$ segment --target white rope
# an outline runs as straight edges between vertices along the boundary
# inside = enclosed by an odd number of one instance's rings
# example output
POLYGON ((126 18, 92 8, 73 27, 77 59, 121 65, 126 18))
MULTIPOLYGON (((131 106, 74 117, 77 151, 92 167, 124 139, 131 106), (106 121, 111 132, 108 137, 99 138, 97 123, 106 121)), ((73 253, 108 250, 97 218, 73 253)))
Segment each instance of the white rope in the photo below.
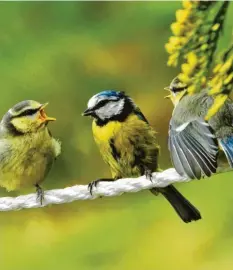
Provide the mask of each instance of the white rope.
POLYGON ((44 199, 42 206, 38 200, 35 193, 21 196, 17 197, 4 197, 0 198, 0 211, 7 211, 18 210, 26 208, 37 208, 46 206, 50 204, 60 204, 67 203, 78 200, 91 200, 101 196, 118 196, 126 192, 137 192, 144 189, 150 189, 153 187, 164 187, 170 184, 180 182, 186 182, 190 180, 180 176, 175 170, 176 169, 171 168, 166 170, 162 172, 153 173, 153 177, 152 181, 148 180, 145 176, 143 176, 136 178, 130 178, 120 179, 115 181, 109 182, 102 182, 98 183, 97 187, 93 187, 93 197, 90 193, 87 185, 77 185, 61 189, 50 190, 44 192, 44 199))

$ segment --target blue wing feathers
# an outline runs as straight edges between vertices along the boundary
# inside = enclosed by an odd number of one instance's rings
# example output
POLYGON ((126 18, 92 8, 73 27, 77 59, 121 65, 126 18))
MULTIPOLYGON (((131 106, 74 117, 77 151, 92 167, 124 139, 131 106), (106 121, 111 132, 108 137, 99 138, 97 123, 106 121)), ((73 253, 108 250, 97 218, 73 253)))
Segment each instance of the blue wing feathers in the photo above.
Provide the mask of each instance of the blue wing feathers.
POLYGON ((233 168, 233 136, 229 137, 223 139, 220 139, 219 142, 225 153, 229 163, 232 168, 233 168))

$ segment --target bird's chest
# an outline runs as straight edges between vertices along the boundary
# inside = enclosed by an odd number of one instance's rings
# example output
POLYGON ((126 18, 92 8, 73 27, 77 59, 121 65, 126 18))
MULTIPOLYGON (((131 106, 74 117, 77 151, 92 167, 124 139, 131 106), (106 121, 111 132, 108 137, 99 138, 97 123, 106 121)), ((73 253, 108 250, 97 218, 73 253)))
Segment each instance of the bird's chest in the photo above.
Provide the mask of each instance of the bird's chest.
POLYGON ((46 173, 49 162, 54 159, 53 149, 51 147, 51 138, 47 137, 43 135, 37 137, 29 136, 25 138, 18 138, 5 148, 5 151, 2 152, 0 163, 1 168, 0 177, 0 185, 4 187, 8 190, 14 190, 24 186, 31 186, 42 181, 46 173))
POLYGON ((121 136, 122 132, 122 123, 114 121, 110 122, 103 126, 98 126, 94 120, 93 122, 92 129, 93 131, 93 135, 96 143, 99 148, 102 155, 105 160, 111 157, 108 155, 110 155, 112 151, 111 146, 111 142, 117 137, 121 136))
POLYGON ((110 166, 112 173, 113 177, 122 176, 130 176, 139 174, 138 168, 134 167, 135 155, 137 151, 137 147, 135 144, 135 139, 140 137, 140 128, 137 124, 132 117, 131 117, 124 122, 118 122, 112 121, 103 126, 99 126, 93 121, 93 135, 102 156, 105 162, 110 166))

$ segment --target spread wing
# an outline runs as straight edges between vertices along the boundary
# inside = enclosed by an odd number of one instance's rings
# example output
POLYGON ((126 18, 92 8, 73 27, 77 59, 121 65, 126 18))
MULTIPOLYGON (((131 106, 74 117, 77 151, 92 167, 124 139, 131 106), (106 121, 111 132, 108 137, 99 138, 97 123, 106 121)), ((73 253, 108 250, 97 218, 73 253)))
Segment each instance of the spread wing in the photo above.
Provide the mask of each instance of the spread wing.
POLYGON ((169 138, 169 148, 172 162, 175 168, 180 175, 187 176, 192 179, 196 178, 199 179, 204 175, 209 177, 212 174, 216 172, 217 166, 218 143, 209 124, 201 120, 194 120, 190 122, 187 122, 181 125, 176 125, 172 119, 170 123, 169 138))

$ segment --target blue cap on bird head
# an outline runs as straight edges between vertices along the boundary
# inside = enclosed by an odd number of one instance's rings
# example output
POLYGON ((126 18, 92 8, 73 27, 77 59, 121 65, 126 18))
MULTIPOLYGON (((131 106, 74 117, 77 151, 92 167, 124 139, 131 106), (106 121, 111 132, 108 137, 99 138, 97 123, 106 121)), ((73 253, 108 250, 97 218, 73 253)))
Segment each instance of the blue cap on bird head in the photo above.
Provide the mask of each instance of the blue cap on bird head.
POLYGON ((121 114, 121 113, 126 110, 124 109, 129 107, 131 108, 134 106, 132 100, 122 91, 106 90, 97 94, 90 98, 87 105, 87 109, 84 111, 83 115, 86 116, 92 116, 101 119, 109 119, 113 117, 114 116, 121 114), (130 103, 130 106, 128 106, 128 103, 130 103))
POLYGON ((122 91, 108 90, 104 90, 106 91, 103 91, 95 95, 97 97, 101 96, 114 97, 121 97, 125 95, 126 94, 122 91))

